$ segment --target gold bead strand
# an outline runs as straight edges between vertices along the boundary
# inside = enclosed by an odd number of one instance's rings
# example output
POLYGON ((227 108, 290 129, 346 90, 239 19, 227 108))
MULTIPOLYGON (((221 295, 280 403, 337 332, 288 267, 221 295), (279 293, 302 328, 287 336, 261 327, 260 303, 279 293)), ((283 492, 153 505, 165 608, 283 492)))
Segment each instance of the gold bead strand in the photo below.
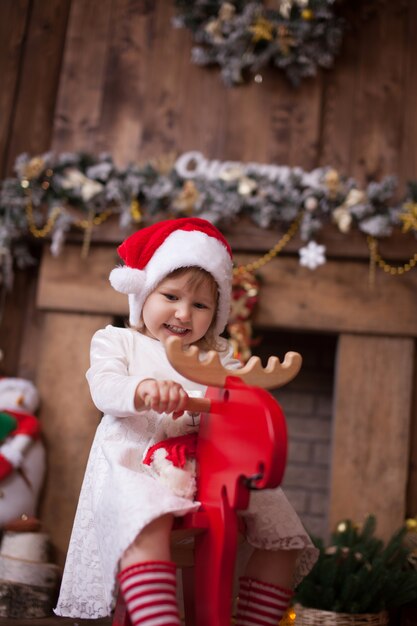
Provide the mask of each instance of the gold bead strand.
POLYGON ((26 219, 28 224, 29 230, 35 238, 43 238, 47 236, 51 231, 58 217, 62 210, 61 207, 54 207, 45 224, 42 228, 37 228, 37 227, 34 221, 33 212, 33 207, 32 202, 29 196, 26 208, 26 219))
POLYGON ((113 213, 113 209, 106 209, 91 219, 81 219, 75 222, 74 225, 82 230, 86 230, 90 228, 92 222, 93 226, 98 226, 105 222, 113 213))
POLYGON ((369 235, 367 238, 367 241, 370 253, 372 263, 378 265, 384 272, 393 276, 398 275, 402 275, 410 270, 416 266, 417 262, 417 252, 406 262, 400 266, 394 266, 385 261, 381 256, 378 251, 378 245, 377 241, 374 237, 369 235))
POLYGON ((273 248, 272 248, 264 255, 257 260, 253 262, 234 268, 234 273, 245 272, 253 272, 259 269, 278 255, 289 242, 298 230, 301 219, 299 216, 290 226, 288 230, 281 238, 273 248))

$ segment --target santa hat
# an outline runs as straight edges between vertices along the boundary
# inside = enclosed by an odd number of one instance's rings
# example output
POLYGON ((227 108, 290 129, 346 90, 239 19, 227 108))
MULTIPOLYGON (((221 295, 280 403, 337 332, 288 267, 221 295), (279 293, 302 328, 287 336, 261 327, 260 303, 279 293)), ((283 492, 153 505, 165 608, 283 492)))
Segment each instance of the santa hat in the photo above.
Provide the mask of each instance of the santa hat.
POLYGON ((139 326, 141 319, 142 307, 147 297, 166 276, 176 269, 190 267, 202 268, 212 275, 218 286, 219 296, 215 331, 218 335, 223 331, 229 318, 232 271, 232 253, 228 242, 216 227, 206 220, 199 218, 179 218, 159 222, 136 232, 125 240, 118 248, 118 253, 126 265, 113 269, 110 275, 110 283, 117 291, 128 294, 130 315, 129 319, 131 326, 139 326))

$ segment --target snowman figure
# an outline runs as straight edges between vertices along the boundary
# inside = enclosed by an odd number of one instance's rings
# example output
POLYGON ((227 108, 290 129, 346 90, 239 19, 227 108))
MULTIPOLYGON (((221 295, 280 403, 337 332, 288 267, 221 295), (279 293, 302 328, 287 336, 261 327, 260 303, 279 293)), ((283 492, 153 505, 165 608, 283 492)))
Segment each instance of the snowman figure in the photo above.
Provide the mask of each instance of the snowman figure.
POLYGON ((18 378, 6 377, 0 379, 0 528, 24 516, 30 517, 35 515, 40 491, 42 486, 45 473, 45 450, 40 437, 40 424, 34 413, 38 407, 39 399, 38 393, 34 385, 29 380, 18 378))

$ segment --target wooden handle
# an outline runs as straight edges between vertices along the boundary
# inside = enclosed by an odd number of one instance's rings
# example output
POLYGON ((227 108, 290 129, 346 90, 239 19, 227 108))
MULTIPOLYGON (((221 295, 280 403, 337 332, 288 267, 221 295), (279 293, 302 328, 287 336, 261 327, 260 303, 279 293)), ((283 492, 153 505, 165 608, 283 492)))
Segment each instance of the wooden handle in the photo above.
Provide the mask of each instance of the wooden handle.
POLYGON ((210 412, 210 406, 211 404, 209 399, 207 398, 189 397, 187 401, 186 408, 187 411, 193 412, 206 413, 210 412))

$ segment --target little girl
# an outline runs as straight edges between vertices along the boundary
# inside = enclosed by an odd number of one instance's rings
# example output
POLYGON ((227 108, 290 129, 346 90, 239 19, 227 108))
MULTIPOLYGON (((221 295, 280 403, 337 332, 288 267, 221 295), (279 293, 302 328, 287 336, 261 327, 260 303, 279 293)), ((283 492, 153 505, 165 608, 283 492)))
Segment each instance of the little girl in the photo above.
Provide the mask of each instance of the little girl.
MULTIPOLYGON (((94 404, 104 413, 92 446, 75 519, 56 613, 64 617, 98 618, 111 614, 118 580, 133 624, 145 626, 170 626, 180 624, 175 591, 175 566, 170 560, 170 533, 174 516, 182 516, 198 508, 200 503, 179 495, 159 480, 152 469, 142 462, 147 450, 158 441, 159 424, 170 413, 174 419, 184 412, 188 395, 204 394, 205 387, 184 378, 173 369, 166 357, 164 343, 168 336, 180 337, 184 348, 195 344, 203 350, 216 349, 227 368, 238 366, 225 339, 219 338, 228 320, 231 295, 232 262, 230 246, 221 233, 207 221, 197 218, 182 218, 158 223, 134 233, 117 249, 125 264, 110 273, 111 286, 129 296, 130 328, 107 327, 94 335, 91 346, 91 364, 87 376, 94 404)), ((277 624, 292 597, 292 586, 310 570, 316 558, 316 551, 297 516, 281 489, 252 492, 249 510, 244 512, 247 541, 254 549, 240 583, 237 625, 277 624)))

